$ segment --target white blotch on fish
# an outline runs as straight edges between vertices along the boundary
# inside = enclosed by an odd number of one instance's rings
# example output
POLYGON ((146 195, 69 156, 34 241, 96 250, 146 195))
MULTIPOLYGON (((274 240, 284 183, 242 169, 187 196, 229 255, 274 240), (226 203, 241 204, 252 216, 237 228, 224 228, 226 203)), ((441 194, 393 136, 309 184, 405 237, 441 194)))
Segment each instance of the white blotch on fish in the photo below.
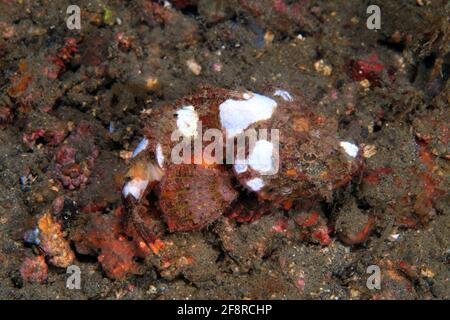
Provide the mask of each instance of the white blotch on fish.
POLYGON ((290 102, 292 102, 294 100, 293 98, 289 92, 281 89, 277 89, 273 94, 275 96, 279 96, 284 100, 290 102))
POLYGON ((272 143, 266 140, 258 140, 251 151, 248 159, 248 163, 250 167, 254 170, 258 171, 260 173, 267 173, 273 169, 273 156, 274 148, 272 143))
POLYGON ((177 116, 177 126, 182 135, 186 137, 197 137, 197 130, 199 118, 197 113, 195 110, 194 106, 190 105, 191 106, 184 106, 176 112, 177 116))
POLYGON ((144 138, 139 142, 139 144, 138 145, 133 152, 132 157, 133 158, 135 157, 141 152, 147 148, 149 142, 148 139, 144 138))
POLYGON ((161 144, 157 144, 155 152, 156 154, 156 158, 158 165, 162 168, 163 168, 164 160, 164 155, 163 153, 161 144))
POLYGON ((137 200, 139 200, 147 187, 149 180, 145 180, 138 178, 134 178, 126 183, 123 189, 123 194, 125 198, 130 194, 137 200))
POLYGON ((276 101, 263 95, 255 94, 244 94, 244 100, 239 100, 229 99, 225 101, 219 106, 220 112, 220 119, 222 127, 226 130, 228 137, 234 137, 241 133, 251 125, 259 121, 270 119, 277 105, 276 101))
POLYGON ((252 191, 257 191, 261 190, 264 186, 264 182, 263 181, 261 178, 254 178, 247 181, 246 184, 252 191))

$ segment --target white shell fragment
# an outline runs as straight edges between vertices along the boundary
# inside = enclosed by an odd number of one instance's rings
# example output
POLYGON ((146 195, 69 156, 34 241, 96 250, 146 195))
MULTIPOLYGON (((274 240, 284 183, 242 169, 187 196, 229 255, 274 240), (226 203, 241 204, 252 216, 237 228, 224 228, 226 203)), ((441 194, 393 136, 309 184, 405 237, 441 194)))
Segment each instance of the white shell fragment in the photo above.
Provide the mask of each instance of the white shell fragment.
POLYGON ((261 190, 264 186, 264 183, 262 179, 260 178, 254 178, 252 179, 247 181, 246 184, 252 191, 257 191, 261 190))
POLYGON ((139 142, 139 143, 137 147, 135 149, 132 154, 132 158, 136 157, 138 154, 147 148, 149 142, 148 139, 144 138, 139 142))
POLYGON ((191 106, 184 106, 176 112, 177 116, 177 126, 182 135, 188 138, 191 137, 195 137, 197 134, 197 130, 199 118, 197 113, 195 110, 194 106, 190 105, 191 106))
POLYGON ((228 137, 234 137, 241 133, 253 123, 271 118, 274 110, 277 106, 277 102, 272 99, 262 95, 254 94, 246 100, 240 100, 228 99, 219 106, 220 112, 220 119, 222 127, 226 129, 228 137))
POLYGON ((394 233, 390 235, 389 238, 390 241, 396 241, 400 238, 400 234, 396 233, 394 233))
POLYGON ((284 100, 290 102, 294 101, 293 100, 293 98, 289 92, 281 89, 277 89, 273 94, 275 96, 279 96, 284 100))
POLYGON ((349 156, 354 158, 355 157, 358 155, 359 149, 355 144, 349 142, 343 141, 339 143, 341 144, 340 145, 349 156))
POLYGON ((186 61, 186 64, 189 69, 193 74, 197 76, 200 75, 202 68, 194 59, 190 59, 186 61))
POLYGON ((136 178, 131 180, 126 183, 123 189, 123 194, 125 198, 130 194, 137 200, 139 200, 142 194, 145 190, 146 189, 149 182, 149 180, 143 180, 139 178, 136 178))
POLYGON ((258 140, 255 144, 253 149, 252 149, 248 158, 248 163, 252 169, 257 171, 260 173, 265 173, 271 171, 273 168, 273 154, 274 148, 272 143, 266 140, 258 140))

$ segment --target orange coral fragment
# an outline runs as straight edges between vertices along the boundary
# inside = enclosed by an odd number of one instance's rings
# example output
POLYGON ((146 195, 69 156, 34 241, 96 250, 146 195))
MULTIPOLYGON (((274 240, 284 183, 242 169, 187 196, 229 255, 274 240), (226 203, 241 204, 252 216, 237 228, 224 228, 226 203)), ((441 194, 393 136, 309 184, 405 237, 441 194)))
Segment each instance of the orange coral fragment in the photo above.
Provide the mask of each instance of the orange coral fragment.
POLYGON ((40 239, 40 245, 49 259, 49 262, 56 266, 65 268, 72 264, 75 258, 68 241, 65 239, 61 230, 61 225, 56 221, 54 219, 50 212, 47 212, 39 218, 38 222, 38 226, 40 233, 39 237, 40 239))
POLYGON ((158 254, 161 249, 164 249, 164 244, 160 239, 156 239, 154 242, 149 244, 150 246, 150 247, 155 254, 158 254))

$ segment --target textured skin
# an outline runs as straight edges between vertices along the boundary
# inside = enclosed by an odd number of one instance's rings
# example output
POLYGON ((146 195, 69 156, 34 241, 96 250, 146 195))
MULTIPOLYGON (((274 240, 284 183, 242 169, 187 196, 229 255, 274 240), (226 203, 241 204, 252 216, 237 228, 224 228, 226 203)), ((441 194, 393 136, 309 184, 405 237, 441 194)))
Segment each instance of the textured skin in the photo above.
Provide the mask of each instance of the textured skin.
POLYGON ((196 165, 176 165, 169 168, 166 173, 160 184, 159 203, 160 207, 164 214, 170 232, 179 231, 188 231, 201 229, 214 221, 221 216, 224 211, 237 196, 237 192, 232 187, 230 174, 222 169, 205 167, 196 165))
POLYGON ((306 104, 303 98, 295 98, 293 102, 287 102, 275 96, 278 105, 271 119, 255 124, 248 129, 278 129, 280 138, 279 153, 279 171, 275 174, 262 176, 257 172, 250 169, 243 173, 237 175, 238 179, 243 185, 251 178, 258 177, 264 179, 265 187, 257 193, 260 198, 280 202, 302 198, 315 197, 330 200, 334 189, 340 188, 350 182, 353 176, 359 171, 362 161, 361 157, 350 158, 339 145, 340 141, 337 135, 337 125, 336 120, 314 112, 310 106, 306 104))
MULTIPOLYGON (((170 105, 163 106, 155 110, 143 120, 146 124, 144 133, 149 142, 147 148, 133 161, 156 161, 156 148, 159 143, 164 155, 163 176, 161 181, 148 187, 141 201, 145 199, 145 195, 152 191, 157 191, 159 207, 170 232, 198 230, 209 225, 227 211, 237 194, 231 183, 233 172, 231 166, 219 165, 211 166, 187 164, 178 165, 171 162, 171 152, 178 141, 172 141, 171 136, 177 127, 177 111, 184 106, 194 105, 203 133, 210 128, 220 129, 226 135, 220 123, 219 105, 227 99, 243 99, 245 91, 234 91, 209 87, 201 87, 194 95, 185 97, 170 105)), ((239 174, 233 173, 245 190, 247 181, 253 178, 261 178, 264 182, 264 187, 256 193, 260 200, 269 200, 275 205, 284 205, 300 199, 314 197, 330 201, 334 190, 348 184, 361 167, 361 157, 350 158, 339 144, 341 140, 337 137, 337 125, 336 120, 314 112, 312 107, 299 93, 295 94, 293 101, 285 101, 280 97, 272 95, 273 89, 261 93, 277 101, 277 107, 270 119, 254 123, 247 129, 267 129, 269 133, 271 129, 278 129, 280 133, 279 155, 280 163, 278 172, 271 175, 262 175, 249 166, 247 171, 239 174)), ((203 150, 211 141, 203 141, 203 150)))

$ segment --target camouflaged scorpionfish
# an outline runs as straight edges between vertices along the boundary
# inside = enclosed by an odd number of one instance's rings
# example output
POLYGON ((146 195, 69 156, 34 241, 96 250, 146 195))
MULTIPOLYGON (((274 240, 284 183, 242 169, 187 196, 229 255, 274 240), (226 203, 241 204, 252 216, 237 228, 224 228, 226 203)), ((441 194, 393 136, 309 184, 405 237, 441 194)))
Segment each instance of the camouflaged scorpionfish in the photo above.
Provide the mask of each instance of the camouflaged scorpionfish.
POLYGON ((293 96, 285 90, 272 90, 268 93, 260 94, 245 91, 239 92, 203 86, 197 93, 152 111, 145 124, 144 137, 133 153, 132 165, 127 174, 127 180, 123 188, 123 195, 130 211, 139 206, 141 211, 152 201, 156 201, 170 232, 198 230, 212 223, 228 209, 241 191, 254 192, 261 201, 269 201, 275 205, 308 197, 316 197, 320 199, 330 199, 334 190, 347 184, 362 166, 359 148, 351 142, 340 140, 337 136, 337 121, 324 115, 314 112, 301 96, 293 96), (150 193, 157 196, 149 198, 150 193))

